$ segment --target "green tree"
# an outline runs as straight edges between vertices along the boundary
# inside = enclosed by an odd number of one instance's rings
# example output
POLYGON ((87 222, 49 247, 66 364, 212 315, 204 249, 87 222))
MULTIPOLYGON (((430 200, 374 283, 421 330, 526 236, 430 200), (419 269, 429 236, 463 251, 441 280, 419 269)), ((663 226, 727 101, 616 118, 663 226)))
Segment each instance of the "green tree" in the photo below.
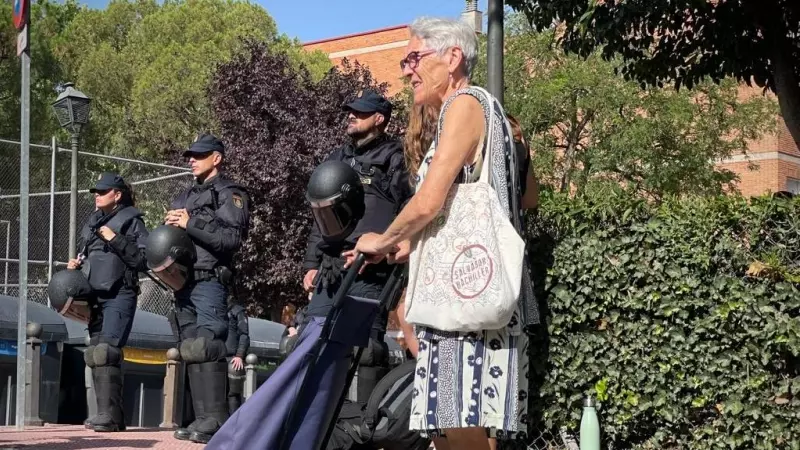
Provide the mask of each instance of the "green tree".
MULTIPOLYGON (((66 0, 62 2, 47 0, 41 0, 32 4, 31 11, 30 46, 31 56, 31 73, 30 96, 31 102, 30 119, 31 123, 30 140, 34 143, 49 143, 50 136, 59 128, 52 116, 50 104, 57 96, 55 88, 63 77, 63 72, 54 51, 60 35, 80 10, 76 0, 66 0)), ((18 140, 20 135, 21 97, 21 79, 20 60, 16 55, 16 38, 18 33, 12 24, 12 14, 13 2, 5 1, 0 3, 0 138, 18 140)))
POLYGON ((625 0, 509 0, 508 4, 526 15, 536 29, 551 29, 555 24, 564 25, 560 42, 568 51, 587 56, 600 48, 607 59, 620 54, 624 59, 622 70, 627 76, 645 84, 660 86, 674 81, 676 87, 686 86, 690 88, 709 77, 717 83, 729 76, 746 83, 752 83, 777 93, 783 118, 796 143, 800 143, 800 33, 800 3, 795 0, 625 0))
MULTIPOLYGON (((624 186, 655 198, 670 194, 722 192, 735 178, 735 173, 715 167, 715 161, 747 149, 748 140, 756 139, 774 126, 776 109, 774 103, 762 96, 739 100, 736 81, 728 77, 717 84, 705 79, 689 91, 652 87, 641 89, 639 85, 616 74, 619 60, 604 60, 598 50, 584 58, 565 53, 554 46, 555 36, 552 31, 537 33, 527 29, 513 16, 509 22, 513 31, 507 40, 505 62, 506 109, 519 119, 531 145, 537 172, 543 180, 563 192, 574 188, 580 193, 591 187, 595 189, 624 186)), ((480 84, 485 78, 485 57, 481 57, 476 79, 480 84)))
POLYGON ((331 65, 323 54, 303 52, 296 42, 278 34, 274 21, 261 6, 241 1, 209 0, 168 0, 160 5, 154 0, 113 0, 105 10, 84 10, 74 19, 60 40, 59 53, 67 71, 81 90, 94 98, 91 130, 86 135, 86 146, 96 151, 142 157, 174 156, 177 149, 185 147, 199 131, 217 129, 208 102, 208 85, 215 68, 241 52, 245 41, 250 40, 266 43, 288 53, 296 63, 307 62, 319 75, 331 65))

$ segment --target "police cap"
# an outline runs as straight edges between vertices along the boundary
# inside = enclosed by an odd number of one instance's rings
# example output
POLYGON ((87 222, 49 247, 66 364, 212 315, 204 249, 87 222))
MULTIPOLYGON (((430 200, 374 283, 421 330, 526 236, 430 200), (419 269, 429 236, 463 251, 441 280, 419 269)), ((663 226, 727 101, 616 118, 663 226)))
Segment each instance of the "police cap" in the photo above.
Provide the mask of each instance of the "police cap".
POLYGON ((225 149, 223 142, 212 134, 206 133, 199 135, 186 151, 184 151, 183 156, 186 157, 193 155, 211 153, 209 152, 217 151, 224 155, 225 149))
POLYGON ((124 179, 118 174, 111 172, 103 172, 98 178, 94 187, 90 188, 90 192, 93 193, 107 191, 113 189, 122 191, 127 189, 124 179))
POLYGON ((343 106, 343 109, 359 112, 370 113, 378 112, 384 116, 387 123, 391 116, 393 105, 384 97, 378 93, 372 90, 365 90, 360 96, 353 101, 343 106))

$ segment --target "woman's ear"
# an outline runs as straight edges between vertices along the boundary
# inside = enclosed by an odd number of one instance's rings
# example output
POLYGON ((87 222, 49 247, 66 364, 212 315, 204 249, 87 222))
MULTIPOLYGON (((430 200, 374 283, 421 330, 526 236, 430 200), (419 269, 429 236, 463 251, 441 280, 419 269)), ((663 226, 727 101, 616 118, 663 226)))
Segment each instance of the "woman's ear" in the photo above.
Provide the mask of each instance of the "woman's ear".
POLYGON ((448 52, 449 56, 448 70, 451 75, 457 72, 459 67, 463 63, 464 58, 462 50, 458 47, 451 47, 448 52))

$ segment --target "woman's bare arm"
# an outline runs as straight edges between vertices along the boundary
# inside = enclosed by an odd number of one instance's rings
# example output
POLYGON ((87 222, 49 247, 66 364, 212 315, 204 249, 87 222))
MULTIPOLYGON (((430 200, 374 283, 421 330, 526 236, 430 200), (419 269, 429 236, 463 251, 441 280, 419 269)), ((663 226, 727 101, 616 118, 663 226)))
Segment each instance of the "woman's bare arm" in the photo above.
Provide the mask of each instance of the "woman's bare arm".
POLYGON ((469 95, 461 95, 453 101, 445 114, 444 125, 437 148, 419 192, 413 197, 382 236, 380 247, 387 250, 404 240, 410 238, 422 229, 436 216, 443 206, 448 192, 460 171, 469 160, 475 156, 477 147, 484 133, 485 123, 484 112, 478 100, 469 95))

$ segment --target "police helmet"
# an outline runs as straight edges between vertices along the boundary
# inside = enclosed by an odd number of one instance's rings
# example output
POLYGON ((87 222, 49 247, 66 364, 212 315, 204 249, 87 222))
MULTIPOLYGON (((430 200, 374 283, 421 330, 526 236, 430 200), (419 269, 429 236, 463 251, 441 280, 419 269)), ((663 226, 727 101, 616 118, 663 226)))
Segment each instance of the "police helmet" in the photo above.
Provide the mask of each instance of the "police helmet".
POLYGON ((169 287, 176 291, 181 289, 189 278, 197 257, 195 245, 186 231, 181 228, 171 225, 161 225, 150 232, 147 239, 145 252, 148 268, 169 287))
POLYGON ((61 315, 84 323, 88 323, 90 314, 90 300, 93 295, 93 290, 83 272, 79 270, 67 269, 53 274, 48 285, 48 296, 50 300, 51 307, 61 315))
POLYGON ((347 164, 341 161, 331 160, 323 163, 316 168, 312 174, 307 187, 306 197, 311 206, 314 218, 324 240, 332 242, 341 241, 353 232, 357 224, 364 215, 364 189, 359 176, 355 170, 347 164))

